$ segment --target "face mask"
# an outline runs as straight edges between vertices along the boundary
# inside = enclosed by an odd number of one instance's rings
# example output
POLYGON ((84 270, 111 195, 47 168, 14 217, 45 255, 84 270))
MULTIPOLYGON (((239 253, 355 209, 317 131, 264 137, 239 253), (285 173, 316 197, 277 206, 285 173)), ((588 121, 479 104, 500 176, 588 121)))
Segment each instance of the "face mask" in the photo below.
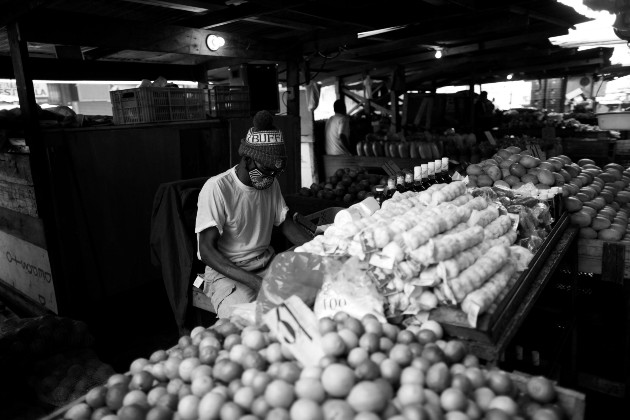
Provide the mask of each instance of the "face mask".
POLYGON ((275 177, 262 174, 257 168, 256 168, 248 172, 249 176, 254 188, 259 190, 263 190, 269 188, 273 183, 275 177))

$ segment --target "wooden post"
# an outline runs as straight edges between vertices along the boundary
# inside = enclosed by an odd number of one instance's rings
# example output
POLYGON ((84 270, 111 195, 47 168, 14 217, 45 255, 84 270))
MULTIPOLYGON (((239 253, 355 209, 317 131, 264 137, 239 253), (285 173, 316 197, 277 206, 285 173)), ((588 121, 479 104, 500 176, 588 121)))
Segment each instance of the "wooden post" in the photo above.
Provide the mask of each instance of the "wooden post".
POLYGON ((296 193, 301 187, 301 134, 300 111, 299 71, 299 64, 296 53, 287 63, 287 115, 292 118, 297 126, 295 128, 296 138, 286 140, 286 147, 291 148, 293 152, 286 152, 295 162, 288 162, 293 168, 293 179, 286 180, 291 186, 289 190, 296 193))
POLYGON ((59 243, 57 239, 57 225, 53 207, 54 199, 51 188, 50 175, 48 163, 49 157, 41 137, 38 114, 38 106, 36 102, 33 84, 29 66, 27 44, 20 34, 20 27, 16 21, 7 25, 7 30, 11 56, 23 120, 24 136, 30 151, 29 157, 38 213, 43 222, 48 254, 57 303, 58 313, 62 315, 66 314, 69 306, 66 292, 69 288, 61 286, 66 286, 68 280, 64 278, 61 266, 59 243))

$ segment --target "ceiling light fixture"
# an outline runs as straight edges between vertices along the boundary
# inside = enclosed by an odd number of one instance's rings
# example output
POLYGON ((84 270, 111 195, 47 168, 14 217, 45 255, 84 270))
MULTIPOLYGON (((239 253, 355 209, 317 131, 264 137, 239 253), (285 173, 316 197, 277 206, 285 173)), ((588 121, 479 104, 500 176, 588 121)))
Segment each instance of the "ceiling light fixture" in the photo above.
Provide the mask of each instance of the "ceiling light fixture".
POLYGON ((506 78, 508 79, 506 80, 512 80, 513 76, 513 74, 511 73, 509 74, 508 74, 506 78))
POLYGON ((443 54, 442 49, 440 48, 436 50, 435 54, 435 58, 438 59, 442 58, 443 54))
POLYGON ((212 34, 206 38, 206 44, 208 48, 212 51, 217 51, 217 50, 225 45, 225 40, 223 37, 212 34))

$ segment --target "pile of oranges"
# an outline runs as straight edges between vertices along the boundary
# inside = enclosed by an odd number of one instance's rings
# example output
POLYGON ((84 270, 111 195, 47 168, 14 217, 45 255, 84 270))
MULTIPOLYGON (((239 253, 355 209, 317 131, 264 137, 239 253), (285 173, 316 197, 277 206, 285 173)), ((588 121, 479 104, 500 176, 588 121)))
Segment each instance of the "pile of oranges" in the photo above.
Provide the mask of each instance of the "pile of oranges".
POLYGON ((128 373, 111 375, 105 385, 91 389, 81 401, 66 412, 65 419, 120 420, 198 420, 277 420, 376 420, 380 419, 401 420, 429 419, 433 420, 528 419, 564 419, 566 415, 557 400, 556 387, 544 377, 531 377, 525 389, 519 389, 508 373, 497 368, 485 369, 476 357, 468 353, 464 341, 443 339, 440 326, 431 320, 420 327, 403 327, 381 322, 369 315, 360 320, 340 312, 333 317, 320 319, 318 327, 325 356, 313 366, 302 367, 287 348, 275 340, 266 329, 250 326, 242 328, 227 320, 220 320, 210 328, 196 327, 189 336, 182 336, 177 346, 168 351, 158 350, 147 359, 141 358, 132 362, 128 373))

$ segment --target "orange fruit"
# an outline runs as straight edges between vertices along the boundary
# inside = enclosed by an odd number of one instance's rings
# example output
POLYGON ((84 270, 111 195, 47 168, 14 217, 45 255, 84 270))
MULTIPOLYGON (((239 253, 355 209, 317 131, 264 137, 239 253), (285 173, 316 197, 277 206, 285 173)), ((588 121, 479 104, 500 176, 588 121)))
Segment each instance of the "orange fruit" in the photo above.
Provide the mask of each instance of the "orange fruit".
POLYGON ((134 374, 142 371, 146 365, 147 366, 150 363, 148 359, 144 358, 139 358, 137 359, 136 359, 130 364, 129 373, 134 374))
MULTIPOLYGON (((271 408, 264 398, 263 396, 258 396, 253 402, 251 408, 251 412, 260 419, 264 419, 271 408)), ((202 420, 204 419, 199 419, 202 420)))
POLYGON ((269 419, 269 420, 273 419, 274 420, 289 420, 291 419, 290 414, 288 410, 284 408, 276 407, 278 408, 273 408, 268 412, 266 418, 265 416, 265 420, 269 419))
POLYGON ((380 377, 380 368, 378 364, 372 360, 369 359, 357 365, 354 372, 355 376, 358 380, 372 380, 380 377))
POLYGON ((233 400, 236 404, 240 406, 243 410, 247 411, 251 411, 252 404, 256 397, 254 390, 250 387, 243 386, 234 393, 233 400))
POLYGON ((318 403, 309 399, 299 399, 293 403, 290 409, 290 416, 291 420, 323 420, 324 418, 323 410, 318 403))
POLYGON ((380 412, 388 405, 388 397, 382 392, 382 388, 377 383, 369 381, 362 381, 353 386, 346 399, 351 408, 357 412, 380 412))
POLYGON ((85 403, 81 403, 74 405, 69 409, 66 412, 63 419, 74 420, 90 419, 91 415, 92 415, 92 411, 89 405, 85 403))
POLYGON ((147 397, 147 403, 151 406, 155 406, 161 396, 167 393, 166 387, 164 386, 156 386, 148 392, 147 397))
POLYGON ((340 356, 345 353, 347 348, 345 342, 341 336, 336 332, 328 332, 321 337, 321 344, 324 354, 335 357, 340 356))
POLYGON ((380 416, 372 412, 360 412, 355 415, 354 420, 380 420, 380 416))
POLYGON ((88 391, 86 395, 86 402, 89 406, 93 408, 97 408, 105 406, 105 400, 107 392, 107 388, 104 386, 97 386, 88 391))
POLYGON ((448 360, 452 363, 457 363, 463 360, 467 353, 466 347, 464 343, 460 340, 451 340, 447 342, 447 343, 444 349, 444 353, 448 360))
POLYGON ((510 397, 505 395, 498 395, 490 401, 489 409, 493 409, 495 408, 500 410, 506 413, 511 416, 515 416, 518 411, 518 406, 516 402, 510 397))
POLYGON ((473 393, 474 395, 474 400, 482 411, 487 411, 489 408, 490 402, 494 399, 496 395, 493 390, 487 387, 476 388, 473 393))
POLYGON ((321 377, 321 382, 326 392, 331 396, 341 398, 347 396, 351 390, 355 382, 355 378, 353 370, 347 366, 337 363, 333 363, 325 368, 321 377))
POLYGON ((448 366, 443 362, 437 362, 430 367, 427 372, 425 380, 427 387, 439 393, 446 389, 450 385, 451 377, 450 372, 448 366))
POLYGON ((294 383, 298 380, 300 376, 301 370, 297 363, 292 361, 290 362, 283 362, 280 366, 278 372, 277 378, 285 381, 289 383, 294 383))
POLYGON ((231 401, 226 401, 223 405, 220 410, 220 418, 223 420, 238 420, 245 414, 242 408, 235 403, 231 401))
POLYGON ((410 349, 408 345, 402 344, 396 344, 389 350, 389 358, 398 364, 399 366, 404 367, 408 366, 412 362, 413 356, 410 349))
POLYGON ((346 400, 340 399, 328 399, 322 404, 322 409, 325 419, 329 420, 353 420, 355 415, 354 411, 350 405, 346 400))
POLYGON ((207 393, 211 391, 214 387, 214 380, 209 376, 198 376, 191 382, 191 393, 201 398, 207 393))
POLYGON ((135 404, 142 407, 147 407, 149 406, 146 394, 143 391, 135 389, 137 390, 132 390, 127 393, 123 399, 123 406, 135 404))
POLYGON ((355 368, 371 358, 368 353, 365 349, 358 347, 352 349, 349 353, 347 357, 347 362, 351 367, 355 368))
MULTIPOLYGON (((127 405, 120 408, 117 413, 119 420, 143 420, 145 419, 148 408, 134 404, 130 405, 127 405)), ((186 418, 182 417, 182 420, 190 420, 190 418, 186 418)), ((72 417, 66 417, 70 419, 72 417)))
POLYGON ((154 378, 152 374, 146 371, 141 371, 133 375, 128 387, 133 390, 134 389, 140 390, 146 392, 151 389, 153 384, 154 378))
POLYGON ((555 400, 556 396, 556 392, 554 384, 548 379, 544 377, 540 376, 530 378, 527 382, 527 395, 528 395, 537 402, 545 404, 550 403, 555 400))
POLYGON ((221 408, 226 400, 225 396, 219 393, 214 392, 210 392, 203 396, 199 402, 198 407, 198 412, 199 420, 209 420, 214 419, 219 417, 220 412, 221 408))
POLYGON ((269 383, 264 393, 265 399, 271 407, 289 408, 294 400, 294 386, 282 380, 276 379, 269 383))
POLYGON ((192 395, 187 395, 180 399, 178 405, 177 412, 182 420, 195 420, 198 416, 198 408, 200 401, 199 397, 192 395))
POLYGON ((242 333, 242 344, 253 350, 257 351, 262 349, 266 346, 267 342, 265 335, 261 331, 257 330, 252 330, 247 332, 242 333))
POLYGON ((466 411, 468 404, 468 400, 466 396, 460 389, 454 388, 446 388, 441 394, 440 399, 440 403, 442 407, 445 411, 466 411))
POLYGON ((146 420, 169 420, 173 418, 173 413, 171 410, 161 406, 155 406, 148 411, 146 415, 146 420))
POLYGON ((381 377, 385 379, 394 384, 399 383, 402 370, 399 364, 394 361, 395 360, 390 359, 386 359, 381 362, 379 367, 380 369, 381 377))
POLYGON ((299 379, 295 384, 295 393, 297 397, 303 399, 308 399, 320 403, 324 401, 326 397, 326 392, 323 387, 322 383, 317 379, 299 379))
POLYGON ((423 370, 418 367, 414 366, 408 366, 402 370, 400 377, 400 381, 401 385, 406 384, 416 384, 423 385, 425 380, 425 375, 423 370))
POLYGON ((464 373, 458 373, 453 375, 451 383, 451 387, 457 389, 461 391, 466 395, 470 395, 474 389, 475 389, 471 380, 466 376, 464 371, 464 373))
POLYGON ((176 411, 179 400, 178 396, 174 394, 166 393, 158 398, 156 405, 157 406, 161 406, 166 408, 172 411, 176 411))
POLYGON ((507 395, 511 393, 513 389, 513 385, 512 381, 507 372, 496 369, 488 372, 488 376, 487 381, 489 388, 493 390, 497 395, 507 395))
POLYGON ((380 342, 379 338, 376 334, 372 333, 366 332, 359 339, 359 346, 364 349, 369 353, 373 353, 379 350, 380 346, 380 342))
POLYGON ((243 371, 243 367, 239 364, 230 360, 223 359, 215 364, 213 368, 213 377, 217 380, 227 384, 233 380, 240 377, 243 371))
POLYGON ((410 404, 419 404, 423 403, 425 399, 423 386, 419 384, 408 384, 410 383, 401 385, 397 392, 396 397, 401 406, 403 407, 410 404))
POLYGON ((329 317, 324 317, 319 319, 318 324, 319 331, 322 336, 326 334, 326 333, 333 332, 337 330, 337 326, 335 321, 329 317))
POLYGON ((553 410, 549 408, 541 408, 537 410, 536 410, 531 418, 533 419, 531 420, 561 420, 561 417, 553 410))
POLYGON ((356 348, 358 345, 359 338, 353 331, 347 328, 339 329, 338 334, 342 339, 345 345, 345 350, 356 348))
POLYGON ((105 400, 107 407, 114 411, 116 411, 122 407, 123 403, 123 399, 127 392, 127 385, 120 383, 109 387, 108 388, 105 400))

